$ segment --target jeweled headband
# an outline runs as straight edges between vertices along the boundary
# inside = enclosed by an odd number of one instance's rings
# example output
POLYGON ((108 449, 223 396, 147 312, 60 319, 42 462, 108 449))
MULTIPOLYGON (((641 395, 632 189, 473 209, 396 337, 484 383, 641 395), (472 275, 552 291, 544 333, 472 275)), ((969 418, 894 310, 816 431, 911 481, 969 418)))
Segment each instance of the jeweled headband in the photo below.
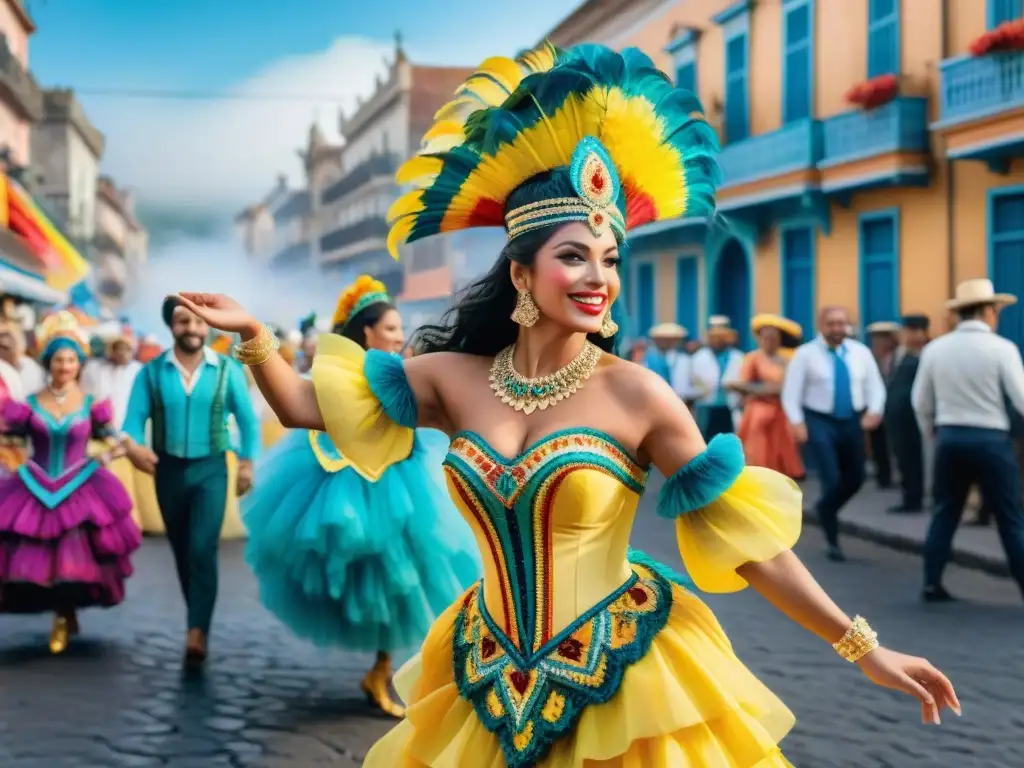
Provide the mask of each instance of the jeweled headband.
POLYGON ((509 210, 505 215, 505 225, 510 239, 535 229, 554 224, 579 221, 587 224, 596 237, 611 229, 619 240, 625 239, 626 221, 616 204, 621 190, 621 185, 609 154, 595 137, 584 137, 576 146, 568 169, 570 181, 576 193, 576 197, 557 197, 535 201, 509 210))

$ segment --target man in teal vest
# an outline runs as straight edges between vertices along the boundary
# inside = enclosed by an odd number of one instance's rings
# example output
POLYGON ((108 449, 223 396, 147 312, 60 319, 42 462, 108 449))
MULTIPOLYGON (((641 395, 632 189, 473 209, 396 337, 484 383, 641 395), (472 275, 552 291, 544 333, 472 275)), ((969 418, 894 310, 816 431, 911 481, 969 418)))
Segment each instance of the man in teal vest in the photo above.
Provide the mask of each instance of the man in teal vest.
POLYGON ((240 434, 238 480, 239 496, 248 491, 252 481, 252 463, 261 435, 242 366, 204 345, 210 330, 205 322, 170 297, 163 304, 163 318, 173 334, 174 346, 147 364, 134 381, 124 424, 124 433, 129 439, 128 456, 138 469, 154 475, 157 499, 175 560, 177 574, 188 611, 186 661, 202 663, 207 655, 207 640, 217 593, 218 573, 218 547, 228 493, 227 452, 231 446, 227 416, 233 415, 240 434), (146 424, 151 426, 152 450, 146 447, 146 424))

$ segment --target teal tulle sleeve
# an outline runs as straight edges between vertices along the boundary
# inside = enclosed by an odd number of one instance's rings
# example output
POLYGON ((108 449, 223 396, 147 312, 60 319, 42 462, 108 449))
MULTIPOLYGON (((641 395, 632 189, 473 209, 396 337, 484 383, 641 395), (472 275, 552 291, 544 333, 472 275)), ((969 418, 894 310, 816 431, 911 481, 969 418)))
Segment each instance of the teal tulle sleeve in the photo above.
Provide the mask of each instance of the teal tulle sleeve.
POLYGON ((670 519, 704 508, 720 497, 736 482, 746 465, 741 441, 735 434, 723 434, 714 437, 707 446, 705 451, 695 457, 668 479, 659 494, 657 509, 659 516, 670 519))
POLYGON ((405 373, 403 361, 399 356, 381 351, 372 349, 367 351, 364 363, 364 373, 370 388, 379 401, 385 414, 397 424, 404 427, 415 428, 418 422, 417 406, 414 394, 405 373))

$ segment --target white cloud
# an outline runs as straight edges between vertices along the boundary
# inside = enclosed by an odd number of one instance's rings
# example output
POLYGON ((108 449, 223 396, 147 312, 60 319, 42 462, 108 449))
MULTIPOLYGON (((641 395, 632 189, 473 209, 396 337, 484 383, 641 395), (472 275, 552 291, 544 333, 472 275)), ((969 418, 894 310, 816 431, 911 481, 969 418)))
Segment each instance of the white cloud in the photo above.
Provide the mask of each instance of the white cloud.
MULTIPOLYGON (((276 61, 251 79, 225 93, 235 98, 195 99, 84 97, 90 118, 108 137, 102 168, 120 182, 137 188, 141 199, 152 204, 236 209, 264 195, 274 184, 278 173, 288 173, 293 186, 302 186, 302 173, 296 150, 305 146, 310 124, 316 118, 328 138, 338 139, 338 108, 351 112, 358 96, 368 97, 374 90, 376 78, 386 72, 386 61, 394 57, 394 41, 342 36, 326 50, 276 61), (293 96, 293 100, 268 100, 266 95, 293 96), (300 97, 329 97, 319 101, 300 97)), ((460 44, 453 46, 441 41, 406 46, 413 61, 433 65, 473 66, 492 54, 510 55, 531 44, 576 0, 529 0, 550 6, 545 11, 552 18, 520 17, 505 24, 480 26, 475 35, 452 30, 460 44)))
POLYGON ((120 182, 139 188, 140 197, 155 204, 237 207, 262 195, 272 186, 278 173, 288 173, 294 186, 301 186, 300 165, 295 151, 304 146, 309 126, 317 118, 328 137, 337 137, 338 109, 352 110, 357 96, 372 93, 376 77, 385 70, 384 57, 393 55, 393 45, 356 38, 340 38, 324 52, 278 60, 255 77, 229 92, 235 98, 210 100, 191 99, 99 98, 87 104, 91 119, 107 134, 107 147, 102 168, 120 182), (305 95, 332 97, 321 102, 299 99, 305 95), (269 95, 296 97, 292 101, 258 98, 269 95))

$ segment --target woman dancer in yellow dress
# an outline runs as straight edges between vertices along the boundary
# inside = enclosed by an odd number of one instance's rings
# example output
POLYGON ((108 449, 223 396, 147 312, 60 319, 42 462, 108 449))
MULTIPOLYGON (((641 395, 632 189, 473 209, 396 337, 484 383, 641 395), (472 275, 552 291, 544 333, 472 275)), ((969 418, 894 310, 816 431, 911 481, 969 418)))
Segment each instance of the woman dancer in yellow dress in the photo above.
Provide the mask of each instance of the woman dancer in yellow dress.
POLYGON ((287 425, 326 430, 347 459, 370 470, 408 455, 416 426, 438 427, 454 438, 444 464, 450 493, 474 530, 485 561, 483 577, 436 622, 421 651, 395 678, 408 714, 366 757, 369 768, 527 768, 739 768, 788 766, 777 744, 795 722, 783 704, 741 664, 710 610, 665 567, 627 549, 634 514, 651 466, 669 478, 657 502, 660 514, 674 518, 681 555, 697 587, 724 593, 752 586, 789 617, 828 642, 876 683, 917 696, 925 721, 936 722, 943 707, 959 708, 952 685, 929 662, 885 649, 863 618, 850 619, 830 600, 790 549, 800 533, 801 499, 796 484, 771 470, 745 466, 738 438, 725 434, 706 446, 685 406, 661 378, 609 353, 618 328, 609 314, 620 292, 619 265, 627 229, 653 220, 714 214, 717 142, 692 94, 675 89, 642 52, 584 45, 565 52, 546 47, 518 59, 488 59, 440 116, 423 152, 399 170, 398 182, 416 187, 393 206, 391 245, 469 226, 505 225, 510 238, 492 271, 468 291, 442 325, 420 334, 422 353, 403 362, 332 335, 321 336, 311 382, 303 381, 274 351, 273 336, 228 296, 184 293, 186 304, 212 325, 241 333, 235 356, 250 365, 269 403, 287 425))

